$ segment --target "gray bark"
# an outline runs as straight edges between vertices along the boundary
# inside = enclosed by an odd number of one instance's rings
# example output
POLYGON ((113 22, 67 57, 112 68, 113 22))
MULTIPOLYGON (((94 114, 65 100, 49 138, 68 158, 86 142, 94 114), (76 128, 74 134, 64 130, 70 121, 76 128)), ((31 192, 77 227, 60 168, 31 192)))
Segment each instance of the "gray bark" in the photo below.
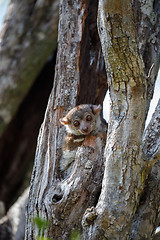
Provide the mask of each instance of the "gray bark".
POLYGON ((22 240, 24 239, 25 227, 25 217, 26 205, 28 201, 29 188, 27 188, 24 192, 13 205, 9 210, 7 213, 7 215, 0 219, 0 239, 3 240, 22 240))
POLYGON ((58 9, 59 1, 32 1, 34 0, 26 1, 13 1, 10 3, 4 25, 0 35, 0 106, 0 134, 1 136, 6 126, 11 120, 15 114, 22 100, 25 96, 48 58, 56 47, 56 46, 58 15, 58 9))
MULTIPOLYGON (((146 73, 148 71, 144 52, 149 50, 147 48, 143 49, 147 41, 146 32, 144 33, 142 28, 135 24, 138 19, 134 19, 137 5, 135 3, 135 10, 132 6, 132 1, 111 1, 103 0, 99 2, 99 13, 98 20, 99 32, 106 65, 106 69, 109 82, 111 100, 112 104, 108 132, 108 140, 106 144, 106 150, 105 154, 106 162, 106 166, 102 184, 102 191, 96 209, 98 215, 90 231, 85 238, 94 239, 129 239, 133 219, 142 193, 144 188, 144 183, 148 175, 150 169, 148 165, 149 159, 145 159, 142 151, 143 135, 146 113, 144 110, 148 108, 151 97, 147 90, 152 86, 153 93, 153 80, 157 74, 159 64, 158 51, 158 47, 159 37, 153 44, 151 49, 151 63, 156 63, 156 67, 153 75, 147 78, 146 73), (144 40, 140 38, 139 45, 137 43, 139 39, 143 34, 144 40)), ((141 5, 141 17, 144 27, 150 23, 150 27, 157 30, 159 26, 158 14, 154 10, 153 2, 150 1, 145 4, 141 5), (146 14, 151 17, 146 19, 146 14), (154 16, 154 23, 151 21, 154 16)), ((153 38, 155 33, 152 33, 151 37, 153 38)))
POLYGON ((25 219, 26 206, 28 202, 29 189, 28 187, 13 205, 9 210, 7 214, 7 216, 9 220, 12 227, 12 240, 23 240, 24 238, 25 229, 26 217, 25 219))
POLYGON ((50 223, 50 228, 45 231, 45 236, 57 239, 67 239, 73 234, 72 230, 76 229, 79 233, 82 230, 81 221, 86 208, 96 204, 101 186, 101 181, 103 169, 103 156, 102 152, 104 144, 100 137, 96 142, 96 147, 83 147, 79 150, 74 171, 72 175, 66 180, 61 179, 59 168, 59 160, 62 153, 61 149, 64 132, 64 128, 60 127, 59 120, 66 111, 76 105, 76 100, 79 104, 89 102, 95 104, 102 103, 107 85, 104 81, 105 77, 104 64, 99 41, 93 41, 99 37, 96 26, 96 1, 88 3, 91 11, 87 12, 87 2, 73 1, 72 4, 68 1, 60 1, 60 8, 59 31, 58 40, 59 44, 57 56, 57 64, 53 90, 50 97, 43 124, 40 131, 31 183, 31 187, 27 215, 26 239, 34 239, 38 234, 38 230, 33 224, 34 217, 38 215, 41 219, 48 219, 50 223), (86 66, 86 54, 79 54, 84 51, 84 44, 89 46, 85 51, 88 57, 86 66), (87 84, 91 86, 92 91, 83 88, 83 84, 87 84), (87 68, 90 69, 91 77, 86 78, 87 68), (94 50, 96 47, 96 55, 99 57, 95 57, 94 50), (94 19, 89 19, 93 13, 94 19), (84 28, 87 34, 84 37, 84 28), (94 36, 91 35, 93 30, 94 36))
POLYGON ((139 205, 136 212, 134 221, 132 229, 131 239, 150 239, 153 237, 155 229, 159 225, 160 221, 159 208, 160 190, 159 192, 160 186, 160 131, 160 99, 156 108, 156 109, 148 126, 145 132, 143 139, 144 139, 143 144, 143 150, 146 156, 148 156, 150 160, 148 170, 152 169, 145 184, 145 188, 139 205))
MULTIPOLYGON (((48 237, 52 239, 71 239, 75 230, 81 239, 99 240, 104 239, 130 239, 134 219, 146 183, 152 166, 159 157, 159 150, 155 150, 150 154, 142 148, 144 143, 148 137, 143 138, 144 128, 146 116, 152 95, 159 64, 159 37, 152 43, 153 47, 148 49, 147 39, 149 35, 153 38, 153 29, 157 33, 159 25, 158 13, 155 9, 156 4, 151 1, 147 2, 139 1, 135 2, 127 0, 123 1, 100 0, 98 20, 99 32, 106 66, 107 80, 102 67, 103 60, 99 46, 100 58, 94 60, 99 67, 92 69, 99 77, 98 83, 92 78, 91 83, 96 84, 98 96, 90 88, 84 89, 87 95, 83 96, 82 91, 85 80, 82 70, 84 66, 86 72, 89 65, 82 66, 85 61, 85 55, 81 54, 83 50, 84 37, 87 23, 92 30, 92 24, 88 23, 89 15, 87 11, 91 5, 90 0, 87 6, 87 1, 60 1, 60 10, 57 65, 53 90, 50 97, 43 124, 40 131, 32 177, 27 215, 26 240, 35 239, 38 235, 48 237), (94 147, 82 147, 78 150, 73 173, 66 179, 62 179, 59 169, 59 162, 61 155, 62 137, 65 130, 59 126, 59 119, 65 112, 84 100, 85 103, 98 103, 102 100, 100 88, 104 79, 108 82, 111 100, 111 112, 109 121, 108 136, 103 157, 103 142, 101 138, 93 139, 94 147), (50 222, 49 227, 41 232, 34 226, 33 221, 35 215, 50 222), (138 23, 140 18, 134 18, 139 14, 143 22, 144 30, 138 23), (148 36, 145 24, 150 24, 151 32, 148 36), (105 168, 103 176, 103 160, 105 156, 105 168), (153 70, 149 72, 153 63, 155 64, 153 70), (141 3, 141 13, 137 11, 141 3), (148 62, 147 54, 152 57, 148 62), (155 18, 152 22, 150 14, 155 18), (147 92, 152 91, 150 96, 147 92)), ((91 57, 89 62, 91 66, 93 57, 91 49, 86 49, 87 55, 91 57)), ((153 192, 147 191, 150 199, 153 192)), ((155 141, 159 149, 158 136, 155 141)), ((107 83, 103 84, 106 91, 107 83)), ((153 214, 157 213, 158 207, 153 214)), ((147 236, 151 236, 151 232, 147 236)))
POLYGON ((149 79, 148 77, 147 80, 147 94, 146 111, 146 115, 147 115, 150 104, 150 102, 153 96, 154 90, 154 86, 159 68, 160 61, 159 56, 160 34, 160 10, 159 12, 160 5, 159 0, 153 1, 155 0, 150 0, 144 3, 144 1, 140 0, 134 0, 133 3, 133 8, 135 21, 136 33, 136 39, 138 46, 139 52, 143 58, 143 61, 145 66, 144 71, 146 76, 148 76, 151 69, 151 72, 149 79), (152 66, 154 66, 152 70, 152 66))
MULTIPOLYGON (((129 239, 133 219, 142 193, 144 188, 144 183, 148 175, 150 168, 148 164, 149 158, 145 158, 142 151, 144 125, 146 112, 143 111, 148 108, 151 96, 147 94, 152 84, 152 93, 153 91, 153 82, 157 73, 159 64, 158 51, 159 38, 152 44, 151 53, 151 63, 157 63, 153 75, 147 78, 146 74, 148 70, 146 62, 145 54, 148 50, 147 48, 143 49, 147 41, 146 34, 144 39, 140 39, 139 45, 137 44, 139 36, 142 38, 142 26, 140 30, 136 24, 135 26, 134 14, 131 1, 108 1, 99 1, 99 13, 98 20, 99 32, 106 65, 106 69, 109 82, 111 102, 112 102, 108 133, 108 140, 106 144, 106 150, 105 154, 106 162, 106 166, 102 184, 102 191, 96 209, 98 215, 90 231, 85 237, 91 239, 129 239)), ((141 11, 144 27, 150 23, 150 27, 156 31, 150 37, 154 37, 159 26, 158 12, 154 12, 154 6, 152 0, 145 4, 141 5, 141 11), (144 16, 146 14, 151 17, 149 19, 144 16), (151 21, 154 16, 154 23, 151 21)))

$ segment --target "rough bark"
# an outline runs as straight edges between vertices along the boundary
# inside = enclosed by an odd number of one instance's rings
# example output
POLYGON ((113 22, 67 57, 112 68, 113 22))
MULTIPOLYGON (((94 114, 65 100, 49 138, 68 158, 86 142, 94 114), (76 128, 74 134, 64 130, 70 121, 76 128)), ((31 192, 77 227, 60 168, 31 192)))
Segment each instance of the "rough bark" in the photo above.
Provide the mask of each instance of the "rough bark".
POLYGON ((160 99, 150 122, 145 132, 143 139, 144 139, 143 144, 143 150, 145 154, 150 157, 149 168, 152 168, 147 180, 145 184, 145 188, 141 198, 141 200, 136 212, 134 221, 132 229, 131 239, 151 239, 153 236, 156 229, 160 222, 159 208, 160 206, 159 202, 160 196, 160 190, 159 192, 160 186, 160 133, 160 99))
POLYGON ((56 46, 58 15, 58 7, 59 1, 32 1, 34 0, 26 1, 16 1, 12 0, 10 4, 3 28, 0 35, 0 41, 1 39, 0 48, 0 87, 0 134, 1 136, 6 126, 15 114, 22 100, 23 99, 48 58, 56 47, 56 46))
POLYGON ((160 238, 160 231, 156 232, 157 233, 153 236, 153 240, 159 240, 160 238))
POLYGON ((99 31, 106 67, 107 76, 111 99, 111 110, 108 134, 105 150, 105 168, 102 182, 103 164, 103 143, 100 138, 92 139, 92 146, 82 147, 77 152, 74 170, 67 179, 62 179, 59 167, 59 160, 61 156, 62 139, 64 132, 64 128, 59 126, 59 118, 69 109, 80 103, 102 103, 103 98, 102 93, 106 91, 105 74, 103 68, 104 64, 102 56, 96 59, 94 56, 92 47, 86 49, 84 55, 84 47, 87 39, 92 46, 90 30, 86 34, 87 25, 91 31, 93 25, 89 18, 93 12, 88 8, 94 6, 93 1, 60 1, 60 9, 57 65, 54 86, 50 97, 43 124, 39 135, 34 167, 32 177, 27 215, 26 240, 35 239, 37 235, 48 237, 52 239, 70 239, 75 231, 80 239, 129 239, 131 232, 136 210, 139 204, 140 198, 144 189, 145 182, 151 169, 150 159, 153 164, 156 157, 154 152, 151 157, 142 151, 145 120, 151 96, 147 96, 149 86, 153 92, 154 84, 147 84, 156 78, 158 67, 158 45, 155 40, 155 48, 150 49, 155 52, 150 56, 156 56, 154 69, 147 78, 148 72, 151 67, 144 56, 137 42, 138 27, 135 20, 136 6, 129 0, 122 1, 100 0, 99 5, 99 31), (33 225, 33 220, 36 216, 50 221, 50 226, 44 231, 40 231, 33 225), (87 72, 92 69, 91 79, 87 77, 87 72), (93 58, 96 68, 91 68, 93 58), (97 87, 98 97, 94 94, 97 87), (98 80, 94 79, 93 75, 98 76, 98 80), (86 61, 85 56, 91 57, 86 61), (94 85, 94 90, 89 86, 94 85), (89 88, 85 89, 86 83, 89 88))
MULTIPOLYGON (((102 191, 98 203, 96 207, 97 217, 93 224, 85 235, 83 239, 129 239, 132 223, 139 200, 144 187, 144 182, 147 177, 148 171, 148 159, 145 159, 142 151, 142 140, 146 115, 145 109, 148 109, 149 103, 151 96, 147 96, 148 83, 148 79, 150 85, 154 83, 151 79, 146 77, 147 68, 146 65, 146 60, 142 54, 142 50, 137 43, 137 31, 132 2, 128 0, 124 1, 99 0, 99 13, 98 20, 99 32, 105 61, 108 80, 110 90, 111 104, 111 109, 105 155, 106 165, 102 185, 102 191)), ((158 57, 153 61, 159 64, 157 49, 152 50, 151 56, 158 57)), ((154 81, 157 74, 157 64, 154 72, 154 81)), ((157 20, 156 27, 160 25, 157 20)), ((154 45, 157 47, 157 41, 154 45)), ((154 13, 156 18, 157 13, 154 13)), ((153 84, 152 86, 153 93, 153 84)))
POLYGON ((159 56, 160 36, 160 13, 159 8, 160 10, 160 4, 158 0, 154 1, 154 0, 145 1, 145 5, 143 0, 133 0, 133 7, 135 23, 136 31, 136 41, 138 46, 139 52, 143 58, 143 61, 145 66, 144 71, 146 76, 151 75, 147 79, 147 94, 146 111, 146 115, 147 115, 150 104, 151 98, 152 100, 154 89, 153 85, 154 86, 159 68, 160 62, 159 56))
POLYGON ((62 154, 61 149, 64 132, 64 128, 60 127, 59 120, 63 113, 78 104, 83 103, 91 103, 95 104, 102 103, 108 84, 104 81, 105 77, 104 61, 102 55, 96 24, 97 1, 60 1, 60 10, 57 63, 53 90, 50 97, 43 124, 40 131, 37 148, 34 167, 32 175, 30 195, 29 199, 26 234, 26 239, 33 239, 38 235, 38 231, 33 224, 33 220, 37 215, 43 219, 48 219, 50 223, 50 228, 45 231, 45 236, 57 239, 68 239, 72 234, 74 229, 81 231, 81 224, 82 216, 87 207, 95 205, 100 192, 103 167, 103 148, 104 144, 100 137, 95 143, 95 147, 83 147, 79 150, 76 161, 76 166, 72 175, 68 179, 62 180, 59 168, 59 160, 62 154), (91 88, 89 91, 87 84, 91 88), (94 19, 90 18, 93 14, 94 19), (87 44, 88 48, 84 49, 87 44))
POLYGON ((103 239, 104 237, 110 239, 127 239, 131 228, 131 224, 142 188, 142 175, 145 165, 142 159, 142 153, 141 144, 145 118, 146 90, 147 85, 144 74, 144 64, 141 57, 138 53, 138 47, 136 43, 136 33, 133 12, 130 1, 99 1, 99 30, 109 83, 110 89, 110 95, 112 104, 108 132, 108 139, 105 152, 106 164, 101 193, 96 209, 98 214, 97 218, 94 223, 92 232, 89 236, 89 239, 103 239))

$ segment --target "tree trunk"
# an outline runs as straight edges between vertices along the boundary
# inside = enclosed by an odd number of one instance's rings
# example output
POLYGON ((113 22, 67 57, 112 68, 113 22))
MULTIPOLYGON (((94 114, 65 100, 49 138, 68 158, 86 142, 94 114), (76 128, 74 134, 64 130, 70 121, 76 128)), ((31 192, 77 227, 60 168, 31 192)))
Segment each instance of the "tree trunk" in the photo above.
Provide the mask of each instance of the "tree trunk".
POLYGON ((145 184, 144 192, 142 194, 141 200, 136 212, 133 224, 131 238, 132 240, 137 239, 137 240, 142 239, 151 239, 152 235, 153 235, 154 231, 159 224, 160 223, 159 206, 160 193, 159 188, 160 190, 160 154, 159 150, 160 138, 160 101, 159 99, 155 112, 143 137, 143 152, 149 157, 153 155, 153 160, 150 162, 148 170, 152 169, 145 184), (154 154, 155 152, 155 159, 154 158, 153 152, 154 154), (158 158, 159 160, 157 161, 156 161, 158 158))
POLYGON ((54 64, 56 57, 56 52, 51 66, 51 56, 56 49, 56 45, 58 20, 58 13, 59 1, 24 1, 26 0, 19 1, 11 0, 5 21, 2 29, 0 33, 0 200, 4 201, 7 209, 11 206, 17 197, 23 190, 22 183, 25 181, 23 176, 27 175, 28 182, 26 181, 29 185, 30 174, 26 175, 31 170, 35 153, 36 142, 39 129, 44 117, 44 113, 53 84, 54 68, 54 64), (39 77, 39 74, 47 61, 47 65, 39 77))
POLYGON ((41 128, 39 136, 34 168, 32 176, 32 185, 30 193, 30 199, 28 207, 28 213, 26 235, 26 239, 31 239, 38 234, 33 225, 33 218, 38 215, 41 219, 47 219, 51 222, 50 229, 46 229, 46 235, 51 238, 60 239, 67 239, 75 228, 81 231, 81 222, 82 216, 86 208, 90 206, 96 205, 97 199, 100 191, 103 168, 103 156, 102 152, 104 144, 100 138, 101 144, 99 149, 85 148, 80 149, 77 158, 77 165, 72 176, 68 179, 62 181, 59 170, 59 161, 61 153, 62 139, 64 132, 64 128, 60 127, 59 119, 65 111, 72 108, 77 104, 89 102, 95 104, 102 103, 108 85, 104 81, 105 77, 104 62, 102 55, 96 24, 97 1, 89 1, 80 2, 60 1, 59 37, 58 38, 59 46, 57 56, 57 66, 56 70, 53 90, 50 97, 46 113, 44 122, 41 128), (70 54, 71 48, 73 52, 70 54), (77 211, 77 216, 74 215, 77 211), (63 231, 66 227, 66 232, 63 231), (37 178, 36 182, 33 180, 37 178), (90 91, 88 88, 90 85, 90 91), (92 168, 92 162, 94 163, 92 168))
POLYGON ((36 146, 37 142, 37 138, 41 124, 42 124, 49 96, 53 86, 54 67, 56 59, 56 52, 53 58, 48 61, 38 77, 31 88, 27 95, 22 102, 15 115, 11 121, 7 126, 0 139, 0 200, 5 203, 6 209, 10 208, 11 205, 29 184, 34 160, 36 146))
MULTIPOLYGON (((107 78, 104 69, 104 62, 101 51, 96 25, 97 1, 66 1, 60 0, 60 7, 57 64, 54 85, 48 104, 43 124, 40 130, 32 178, 27 214, 26 240, 34 239, 38 236, 43 236, 53 239, 74 239, 75 235, 78 239, 127 239, 132 238, 132 233, 138 229, 134 239, 138 236, 140 229, 133 223, 135 215, 140 207, 142 193, 151 194, 151 191, 144 193, 144 187, 152 167, 159 158, 159 135, 155 140, 155 146, 150 153, 145 144, 150 139, 146 133, 143 139, 145 121, 153 91, 159 64, 158 54, 159 44, 158 31, 160 23, 156 9, 160 6, 152 1, 145 3, 136 0, 133 4, 130 0, 121 1, 105 0, 99 0, 98 26, 106 68, 107 78), (108 85, 110 90, 111 108, 107 140, 104 153, 104 143, 101 138, 92 139, 92 146, 80 147, 76 155, 74 170, 68 178, 62 179, 59 168, 59 162, 62 152, 62 140, 64 133, 64 128, 59 126, 59 120, 66 111, 78 104, 85 103, 102 104, 108 85), (49 221, 49 225, 44 229, 37 228, 34 224, 34 219, 37 215, 40 219, 49 221), (148 47, 148 36, 151 40, 156 36, 151 48, 148 47), (146 24, 150 26, 151 30, 146 32, 146 24), (146 54, 150 56, 149 61, 146 54), (105 159, 105 166, 102 164, 105 159), (143 24, 139 25, 140 20, 143 24), (154 68, 151 67, 154 62, 154 68), (139 6, 141 11, 138 11, 139 6)), ((147 237, 151 236, 157 224, 153 224, 152 231, 147 231, 147 237)), ((159 129, 159 120, 154 124, 159 129)), ((158 215, 158 207, 153 212, 158 215)))
POLYGON ((56 47, 56 46, 58 15, 58 7, 59 1, 53 1, 49 0, 41 1, 17 1, 13 0, 10 3, 4 25, 0 35, 1 44, 0 53, 0 76, 1 74, 0 83, 0 136, 1 136, 6 126, 11 120, 15 114, 22 100, 26 95, 43 66, 56 47))
POLYGON ((28 201, 29 188, 28 187, 13 205, 9 210, 6 215, 2 218, 0 218, 0 239, 3 240, 22 240, 24 239, 25 221, 25 216, 26 204, 28 201))

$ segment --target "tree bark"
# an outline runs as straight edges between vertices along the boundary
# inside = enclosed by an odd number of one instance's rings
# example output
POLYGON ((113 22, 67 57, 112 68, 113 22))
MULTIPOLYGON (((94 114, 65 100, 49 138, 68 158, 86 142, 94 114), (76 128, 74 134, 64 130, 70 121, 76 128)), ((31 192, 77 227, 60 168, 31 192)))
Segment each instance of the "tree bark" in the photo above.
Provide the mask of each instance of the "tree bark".
POLYGON ((54 68, 56 60, 56 52, 53 57, 48 61, 38 77, 35 81, 33 85, 27 95, 22 102, 16 114, 12 120, 7 126, 3 134, 0 139, 0 198, 5 204, 7 210, 24 190, 29 185, 34 159, 39 129, 43 121, 44 115, 48 101, 49 96, 53 86, 53 82, 54 68))
MULTIPOLYGON (((146 140, 143 136, 146 117, 153 91, 159 64, 158 51, 158 36, 151 49, 151 60, 147 61, 146 55, 148 50, 146 45, 148 34, 144 34, 143 28, 138 25, 138 18, 136 14, 140 16, 143 23, 149 19, 144 17, 148 3, 128 1, 99 0, 98 26, 106 68, 107 78, 104 69, 104 63, 99 42, 94 45, 91 38, 98 40, 98 34, 95 39, 90 33, 96 32, 96 16, 93 24, 89 17, 97 10, 97 1, 65 1, 61 0, 59 26, 57 64, 54 86, 50 97, 43 124, 40 131, 31 183, 31 187, 27 215, 26 240, 34 239, 38 236, 43 236, 53 239, 72 239, 75 233, 81 239, 99 240, 104 239, 130 239, 134 218, 149 174, 159 155, 155 149, 150 156, 142 147, 146 140), (102 103, 108 85, 110 90, 111 108, 107 140, 104 153, 104 143, 100 137, 91 140, 93 146, 81 146, 76 155, 74 170, 68 178, 62 179, 59 167, 59 161, 61 157, 62 139, 65 130, 59 126, 59 118, 78 103, 102 103), (33 220, 36 216, 49 221, 49 227, 42 231, 34 226, 33 220), (145 35, 145 39, 138 43, 137 38, 145 35), (136 8, 141 3, 141 14, 136 8), (93 48, 97 50, 100 55, 95 55, 93 48), (92 70, 91 77, 86 73, 92 70), (84 46, 91 46, 84 51, 84 46), (156 63, 152 71, 152 63, 156 63), (152 93, 148 95, 149 88, 152 93), (102 164, 105 159, 105 166, 102 164)), ((147 14, 152 13, 155 20, 150 26, 157 31, 159 24, 158 13, 154 11, 156 4, 150 1, 151 6, 147 14)))
POLYGON ((157 76, 159 68, 160 61, 158 56, 159 54, 160 34, 159 36, 160 22, 160 15, 159 10, 160 6, 159 1, 149 0, 144 5, 142 0, 134 0, 133 3, 134 18, 135 22, 136 32, 136 41, 138 46, 139 52, 142 56, 145 68, 144 69, 145 74, 147 77, 147 92, 146 113, 146 117, 149 109, 150 103, 150 102, 153 96, 154 90, 154 86, 157 76), (149 79, 148 77, 149 74, 149 79))
POLYGON ((159 225, 160 221, 159 211, 160 187, 160 133, 159 135, 160 129, 160 99, 156 108, 156 109, 148 126, 145 132, 143 139, 144 139, 143 144, 143 152, 150 157, 149 167, 151 171, 145 184, 144 191, 141 198, 140 203, 137 209, 134 220, 132 229, 131 238, 132 240, 137 239, 137 240, 142 239, 151 239, 157 226, 159 225))
POLYGON ((64 128, 59 126, 59 119, 63 113, 77 104, 84 103, 91 103, 95 104, 102 103, 108 84, 104 82, 105 76, 104 61, 102 55, 96 24, 97 1, 82 1, 71 1, 60 1, 60 8, 59 31, 58 40, 59 44, 57 56, 57 64, 53 90, 51 94, 45 116, 45 119, 40 131, 31 183, 31 188, 28 207, 28 212, 26 234, 26 239, 31 239, 37 237, 38 231, 33 225, 33 218, 38 215, 41 219, 47 219, 51 222, 50 229, 46 230, 45 235, 51 238, 60 239, 66 239, 73 234, 74 229, 81 233, 81 222, 82 216, 86 208, 96 204, 98 196, 100 191, 103 168, 103 148, 104 144, 100 137, 96 142, 96 147, 92 149, 91 147, 82 147, 78 153, 76 162, 77 164, 71 177, 65 180, 61 179, 59 168, 59 161, 61 154, 62 139, 64 134, 64 128), (84 54, 84 46, 89 45, 84 54), (87 85, 92 86, 89 91, 87 85), (90 17, 94 15, 94 20, 90 17), (37 179, 36 183, 33 179, 37 179))
MULTIPOLYGON (((108 133, 108 140, 106 144, 105 160, 106 164, 102 185, 102 189, 99 201, 96 207, 96 211, 98 215, 91 229, 85 237, 85 239, 129 239, 133 218, 141 195, 144 187, 144 182, 147 177, 148 171, 146 170, 148 166, 148 159, 144 159, 142 148, 142 139, 146 114, 145 109, 148 109, 149 104, 151 97, 147 95, 147 91, 151 86, 151 79, 146 77, 147 70, 145 57, 141 55, 142 50, 137 43, 137 31, 134 17, 134 13, 131 1, 119 1, 99 0, 99 12, 98 21, 99 31, 106 67, 110 91, 111 103, 112 101, 108 133), (147 80, 150 82, 148 87, 147 80)), ((152 50, 152 56, 157 56, 155 62, 159 65, 157 48, 156 50, 152 50)), ((156 27, 159 26, 159 21, 156 21, 156 27)), ((154 77, 158 72, 154 70, 154 77)), ((154 44, 157 46, 159 40, 154 44)), ((157 17, 155 13, 155 18, 157 17)))
POLYGON ((89 239, 103 239, 103 237, 110 239, 116 239, 120 238, 127 239, 131 228, 131 224, 139 198, 141 192, 143 187, 143 183, 142 174, 146 165, 142 158, 142 153, 141 144, 145 118, 146 91, 147 85, 144 73, 144 64, 141 57, 138 53, 138 47, 136 43, 136 32, 133 12, 130 1, 99 1, 99 30, 109 83, 111 102, 112 102, 108 132, 108 141, 107 141, 105 157, 106 164, 102 187, 101 195, 96 208, 98 215, 92 228, 93 232, 89 239), (100 225, 100 229, 96 228, 100 225))
POLYGON ((0 52, 0 76, 1 74, 0 83, 0 136, 1 136, 6 126, 11 120, 15 114, 22 100, 25 96, 48 58, 56 47, 58 15, 58 7, 59 1, 36 1, 30 0, 29 2, 24 0, 19 2, 12 0, 9 6, 4 26, 0 34, 1 45, 0 52))
MULTIPOLYGON (((0 33, 0 199, 5 202, 7 210, 23 189, 22 185, 27 171, 31 170, 35 153, 36 143, 38 132, 43 119, 49 95, 53 86, 54 66, 52 62, 52 69, 48 67, 47 74, 43 72, 43 76, 38 76, 44 64, 49 60, 56 49, 57 41, 58 11, 59 1, 27 1, 23 0, 19 2, 14 0, 10 3, 5 21, 2 29, 0 33), (50 77, 50 71, 53 76, 50 77)), ((30 176, 27 176, 28 182, 29 185, 30 176)))
POLYGON ((19 198, 12 206, 4 217, 0 219, 0 239, 3 240, 22 240, 24 239, 25 221, 25 215, 26 205, 28 201, 29 188, 27 188, 19 198))
MULTIPOLYGON (((142 150, 142 139, 146 114, 145 109, 148 109, 149 103, 151 97, 147 95, 147 80, 151 80, 146 78, 146 72, 147 72, 145 59, 142 54, 142 50, 137 43, 137 35, 136 22, 134 17, 134 13, 132 5, 132 1, 121 1, 99 0, 99 9, 98 24, 103 53, 105 58, 106 68, 110 90, 111 103, 112 101, 108 133, 108 140, 106 146, 105 158, 106 164, 102 185, 102 189, 99 201, 96 207, 96 211, 98 215, 91 229, 85 238, 94 239, 129 239, 132 223, 138 203, 144 187, 144 182, 147 177, 147 173, 148 161, 144 158, 142 150)), ((159 53, 152 49, 152 56, 159 53)), ((158 20, 155 24, 159 25, 158 20)), ((154 72, 156 77, 157 72, 154 72)), ((154 44, 157 46, 157 42, 154 44)))

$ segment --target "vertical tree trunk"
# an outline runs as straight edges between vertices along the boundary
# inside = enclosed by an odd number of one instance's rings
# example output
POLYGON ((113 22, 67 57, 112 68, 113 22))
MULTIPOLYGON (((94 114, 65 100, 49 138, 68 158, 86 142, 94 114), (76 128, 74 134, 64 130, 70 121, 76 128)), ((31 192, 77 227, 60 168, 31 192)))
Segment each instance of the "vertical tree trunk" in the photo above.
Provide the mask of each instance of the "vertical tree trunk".
POLYGON ((154 160, 150 161, 149 167, 151 171, 147 180, 145 183, 145 186, 140 203, 137 209, 132 227, 131 240, 150 239, 153 237, 155 230, 159 225, 160 221, 159 211, 160 187, 160 148, 159 150, 160 140, 160 99, 156 108, 156 109, 148 126, 143 136, 143 151, 147 157, 148 154, 149 158, 153 155, 153 159, 154 160))
POLYGON ((62 152, 62 140, 64 133, 64 128, 60 127, 59 120, 66 111, 78 104, 85 103, 102 104, 107 87, 106 77, 103 59, 96 23, 98 1, 78 1, 60 1, 60 10, 57 63, 53 90, 51 94, 43 123, 39 135, 34 167, 32 175, 31 186, 27 215, 26 240, 33 239, 38 235, 38 231, 33 224, 34 217, 38 216, 43 219, 48 219, 50 223, 50 228, 46 230, 45 235, 52 239, 68 239, 74 234, 74 230, 81 232, 82 228, 81 223, 82 217, 87 207, 96 205, 101 187, 101 182, 103 170, 103 154, 104 142, 100 137, 96 142, 96 148, 84 147, 80 148, 77 154, 76 166, 72 175, 68 179, 62 180, 59 168, 59 162, 62 152))
MULTIPOLYGON (((97 1, 66 1, 60 0, 60 10, 57 64, 54 87, 50 97, 43 124, 40 130, 31 184, 27 216, 26 240, 33 239, 38 235, 48 237, 52 239, 71 239, 76 232, 80 239, 100 240, 105 239, 129 239, 136 210, 139 204, 145 181, 151 168, 148 157, 142 152, 144 126, 148 107, 151 97, 147 95, 148 89, 153 89, 158 67, 158 53, 152 54, 157 57, 154 71, 147 79, 148 67, 144 49, 141 49, 137 42, 137 35, 138 29, 135 18, 135 5, 129 0, 122 1, 100 0, 98 20, 99 32, 106 66, 107 78, 105 78, 104 63, 99 42, 94 43, 94 39, 98 40, 96 24, 97 1), (109 85, 111 100, 111 110, 107 142, 105 148, 105 167, 103 163, 104 142, 99 136, 91 141, 94 146, 80 147, 76 155, 74 170, 68 178, 63 179, 59 168, 59 161, 61 157, 62 139, 64 128, 59 126, 59 118, 69 109, 80 103, 102 103, 107 87, 107 79, 109 85), (41 232, 33 225, 33 218, 38 215, 42 219, 49 220, 50 224, 46 230, 41 232), (95 15, 94 22, 89 18, 95 15), (91 77, 87 72, 91 71, 91 77)), ((157 159, 159 155, 155 155, 152 160, 157 159)), ((154 45, 158 47, 158 41, 154 45)))
POLYGON ((138 47, 136 43, 136 32, 133 11, 131 5, 131 1, 111 1, 100 1, 99 6, 99 30, 109 83, 110 89, 110 95, 112 104, 111 109, 108 133, 108 139, 105 152, 106 164, 102 187, 101 195, 96 208, 98 215, 93 227, 93 235, 90 239, 101 239, 98 233, 94 233, 98 229, 95 227, 100 225, 104 232, 104 236, 109 239, 126 239, 130 232, 131 224, 142 189, 143 185, 143 173, 145 165, 142 158, 142 150, 141 145, 145 119, 145 115, 146 95, 147 85, 144 72, 144 64, 141 57, 138 52, 138 47))
POLYGON ((57 0, 52 1, 48 0, 36 1, 32 0, 26 1, 24 0, 20 1, 12 0, 9 5, 6 19, 1 32, 0 33, 1 48, 0 49, 0 117, 0 136, 1 136, 6 126, 13 118, 21 102, 24 98, 32 85, 34 81, 49 57, 56 48, 58 15, 58 7, 59 1, 57 0))
POLYGON ((105 155, 105 170, 102 185, 102 191, 96 209, 98 215, 94 223, 87 232, 84 239, 129 239, 133 218, 143 190, 145 180, 147 176, 146 171, 148 162, 144 160, 144 156, 142 150, 142 139, 146 114, 145 109, 149 107, 150 96, 147 96, 147 78, 145 74, 146 71, 143 57, 140 52, 137 42, 137 32, 134 13, 132 5, 132 1, 128 0, 122 1, 99 0, 99 6, 98 27, 104 56, 105 60, 111 99, 111 109, 105 155))

